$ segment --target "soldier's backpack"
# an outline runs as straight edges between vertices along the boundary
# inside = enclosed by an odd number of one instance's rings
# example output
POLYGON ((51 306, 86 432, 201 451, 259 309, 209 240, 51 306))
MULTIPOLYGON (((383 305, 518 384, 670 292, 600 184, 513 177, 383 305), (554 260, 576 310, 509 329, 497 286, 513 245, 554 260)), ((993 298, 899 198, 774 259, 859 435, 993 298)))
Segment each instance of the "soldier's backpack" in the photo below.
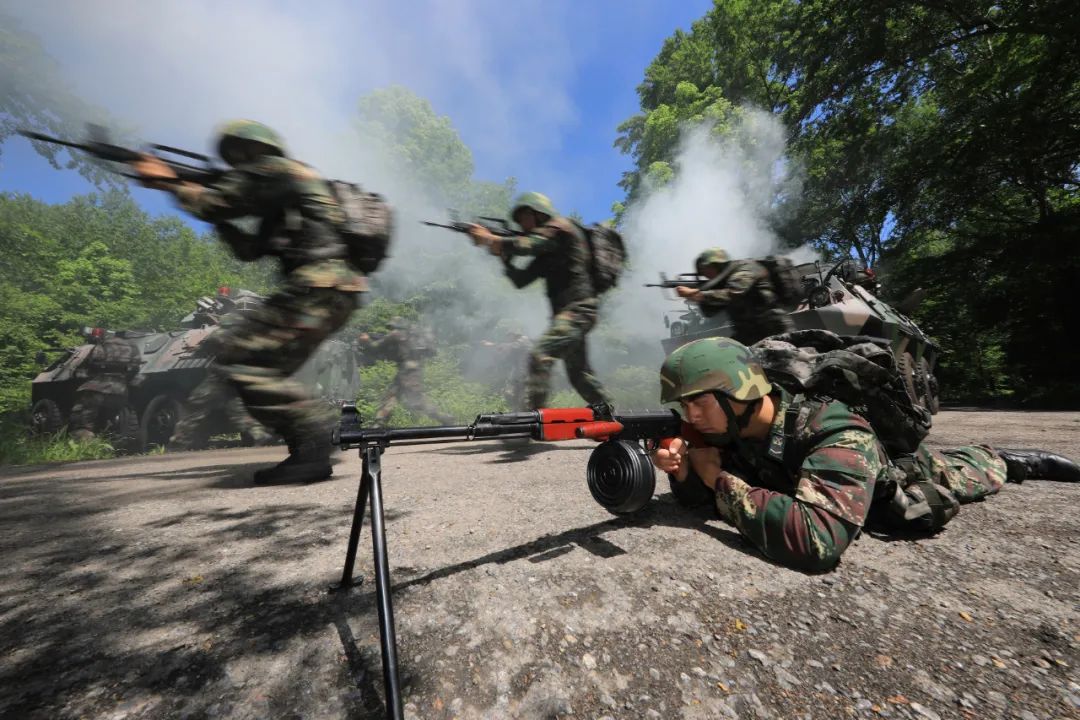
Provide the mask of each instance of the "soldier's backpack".
POLYGON ((890 457, 913 453, 929 432, 931 425, 931 415, 926 409, 913 403, 906 391, 904 381, 891 351, 884 341, 863 336, 841 336, 825 330, 800 330, 768 338, 753 345, 751 349, 769 378, 794 394, 827 396, 850 405, 870 423, 890 457))
POLYGON ((590 271, 594 289, 599 296, 616 286, 627 262, 627 253, 623 239, 620 233, 605 224, 595 224, 587 226, 574 222, 587 238, 590 249, 591 260, 590 271))
POLYGON ((863 336, 840 336, 824 330, 802 330, 768 338, 752 345, 751 350, 770 379, 796 396, 789 412, 797 412, 806 395, 825 396, 845 403, 868 421, 892 462, 886 477, 879 478, 875 493, 876 506, 871 517, 887 528, 933 532, 945 525, 956 513, 959 506, 951 492, 943 486, 925 480, 917 471, 913 455, 930 430, 932 417, 927 409, 912 403, 893 355, 885 341, 863 336))
POLYGON ((770 280, 781 304, 791 306, 796 305, 802 301, 805 294, 802 283, 802 278, 790 258, 780 255, 770 255, 758 261, 768 270, 770 280))
POLYGON ((381 195, 365 191, 357 184, 333 179, 329 184, 332 193, 337 200, 345 215, 345 222, 339 227, 339 232, 347 248, 349 264, 356 270, 366 273, 374 272, 388 255, 393 232, 393 213, 390 206, 381 195))

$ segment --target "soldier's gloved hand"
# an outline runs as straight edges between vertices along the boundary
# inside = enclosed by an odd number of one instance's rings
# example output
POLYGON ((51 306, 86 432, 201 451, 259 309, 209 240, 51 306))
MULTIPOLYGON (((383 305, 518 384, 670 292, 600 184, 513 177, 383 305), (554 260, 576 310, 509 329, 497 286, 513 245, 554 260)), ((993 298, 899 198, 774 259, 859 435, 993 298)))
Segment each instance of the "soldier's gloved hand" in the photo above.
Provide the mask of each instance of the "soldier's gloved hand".
POLYGON ((685 440, 677 437, 671 440, 667 447, 660 447, 652 451, 651 459, 655 467, 661 471, 673 476, 679 481, 685 481, 689 471, 689 465, 685 462, 689 448, 685 440))
POLYGON ((722 472, 722 460, 719 449, 713 447, 692 448, 688 453, 689 459, 689 465, 693 467, 695 472, 710 489, 715 489, 716 482, 722 472))
POLYGON ((140 176, 141 182, 145 187, 156 189, 170 189, 177 177, 173 169, 159 158, 149 154, 143 154, 140 159, 131 163, 132 170, 140 176))
POLYGON ((694 288, 683 286, 675 287, 675 292, 680 297, 695 302, 699 301, 702 297, 702 292, 699 290, 694 288))

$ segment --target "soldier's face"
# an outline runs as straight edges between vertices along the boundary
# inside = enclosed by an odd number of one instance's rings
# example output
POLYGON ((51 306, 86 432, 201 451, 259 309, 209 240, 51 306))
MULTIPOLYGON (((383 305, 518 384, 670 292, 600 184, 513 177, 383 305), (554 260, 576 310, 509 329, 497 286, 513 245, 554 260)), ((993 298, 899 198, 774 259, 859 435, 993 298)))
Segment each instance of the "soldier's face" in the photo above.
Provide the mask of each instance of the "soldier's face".
POLYGON ((710 279, 717 277, 719 273, 719 269, 714 265, 706 265, 703 269, 702 273, 705 278, 710 279))
POLYGON ((530 208, 524 208, 517 213, 513 219, 520 225, 524 232, 530 232, 537 227, 537 219, 535 214, 530 208))
POLYGON ((681 402, 683 418, 693 426, 699 432, 711 434, 722 434, 727 432, 727 417, 713 393, 703 393, 685 399, 681 402))

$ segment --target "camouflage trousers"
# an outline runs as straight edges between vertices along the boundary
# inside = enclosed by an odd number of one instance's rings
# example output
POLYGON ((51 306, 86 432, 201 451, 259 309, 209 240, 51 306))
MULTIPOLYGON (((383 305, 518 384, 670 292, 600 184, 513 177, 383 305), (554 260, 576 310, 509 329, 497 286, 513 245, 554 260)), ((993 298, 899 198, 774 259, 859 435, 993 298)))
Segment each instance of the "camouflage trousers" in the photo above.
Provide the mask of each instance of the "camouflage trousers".
POLYGON ((104 392, 96 390, 81 390, 76 393, 75 402, 70 413, 68 425, 68 432, 71 437, 80 440, 86 440, 94 437, 99 428, 108 418, 121 410, 127 402, 127 392, 104 392))
MULTIPOLYGON (((311 396, 303 384, 291 377, 317 349, 322 342, 345 323, 356 306, 356 294, 331 288, 314 288, 293 284, 286 284, 252 312, 238 316, 231 316, 207 341, 216 355, 217 371, 238 395, 253 419, 283 437, 292 449, 306 442, 327 442, 335 420, 333 409, 328 404, 311 396)), ((217 381, 211 374, 191 395, 189 416, 205 418, 222 404, 221 395, 214 392, 217 381)), ((187 426, 180 427, 181 439, 194 431, 187 426)))
POLYGON ((977 501, 998 492, 1006 481, 1006 464, 990 446, 976 445, 938 451, 922 445, 914 456, 919 473, 923 478, 947 488, 960 504, 977 501))
POLYGON ((590 367, 587 356, 586 337, 596 323, 597 311, 595 302, 590 302, 574 304, 555 315, 550 326, 534 345, 530 353, 525 388, 530 409, 544 408, 549 391, 551 370, 556 359, 563 359, 570 384, 588 404, 610 402, 610 398, 590 367))
POLYGON ((374 420, 376 425, 385 425, 392 412, 399 404, 415 414, 426 416, 443 424, 453 424, 455 419, 437 409, 424 392, 421 370, 401 370, 395 377, 389 392, 382 402, 376 413, 374 420))
POLYGON ((204 448, 215 425, 215 416, 223 414, 230 429, 241 434, 244 440, 257 444, 269 441, 272 435, 250 415, 237 393, 220 370, 214 366, 205 378, 189 395, 184 413, 174 429, 169 445, 172 450, 186 450, 204 448))
POLYGON ((934 450, 922 445, 910 459, 894 462, 892 468, 901 479, 899 488, 889 491, 888 502, 876 503, 874 516, 881 520, 883 527, 901 530, 937 530, 956 515, 961 505, 981 500, 999 491, 1006 481, 1006 464, 990 446, 976 445, 944 450, 934 450), (937 505, 937 517, 931 507, 937 505))

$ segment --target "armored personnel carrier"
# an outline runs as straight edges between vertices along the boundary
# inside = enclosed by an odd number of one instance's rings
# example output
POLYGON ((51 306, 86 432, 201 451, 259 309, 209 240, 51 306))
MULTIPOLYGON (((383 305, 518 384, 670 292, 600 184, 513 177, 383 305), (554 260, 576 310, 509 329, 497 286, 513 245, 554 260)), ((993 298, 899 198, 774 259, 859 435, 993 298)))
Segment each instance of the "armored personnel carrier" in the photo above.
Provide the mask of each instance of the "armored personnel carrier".
MULTIPOLYGON (((792 310, 791 317, 796 329, 825 329, 841 335, 862 335, 887 341, 893 352, 911 398, 935 414, 939 408, 939 390, 935 372, 939 348, 903 311, 909 312, 918 302, 919 296, 910 297, 896 308, 876 297, 880 286, 873 272, 850 260, 844 260, 826 269, 819 263, 809 263, 797 266, 805 293, 803 300, 792 310)), ((670 336, 661 341, 666 353, 686 343, 700 338, 731 335, 732 329, 728 319, 721 314, 707 319, 693 303, 687 303, 686 310, 669 311, 664 318, 670 336)))
MULTIPOLYGON (((164 332, 121 331, 117 333, 135 342, 144 361, 129 388, 129 402, 122 415, 107 421, 103 433, 110 435, 118 448, 141 451, 155 445, 165 446, 182 414, 188 394, 202 381, 213 361, 213 357, 199 352, 200 345, 217 329, 223 316, 235 312, 251 312, 263 299, 251 291, 220 288, 216 297, 201 297, 194 311, 181 320, 181 329, 164 332)), ((76 389, 86 379, 79 369, 93 345, 87 344, 66 350, 33 379, 31 395, 31 434, 55 433, 65 426, 73 404, 76 389)), ((329 341, 296 375, 299 379, 328 401, 355 400, 358 381, 355 360, 350 367, 339 345, 329 341)), ((213 427, 207 428, 207 436, 234 433, 223 412, 211 419, 213 427)))

